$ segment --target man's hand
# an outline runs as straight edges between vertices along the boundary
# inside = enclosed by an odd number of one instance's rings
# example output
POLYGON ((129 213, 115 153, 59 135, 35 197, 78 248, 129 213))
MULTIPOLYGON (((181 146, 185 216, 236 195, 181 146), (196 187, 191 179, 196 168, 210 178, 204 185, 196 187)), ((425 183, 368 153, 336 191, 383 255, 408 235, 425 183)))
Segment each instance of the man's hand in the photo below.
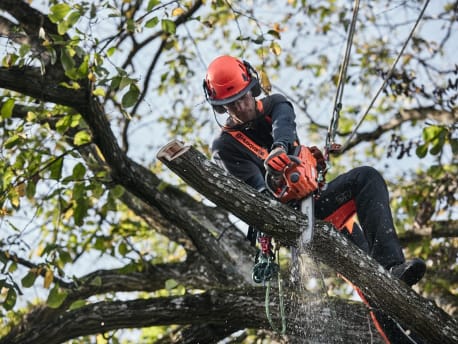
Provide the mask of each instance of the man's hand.
POLYGON ((265 159, 264 164, 266 171, 281 173, 284 169, 291 161, 283 147, 275 147, 269 154, 267 158, 265 159))

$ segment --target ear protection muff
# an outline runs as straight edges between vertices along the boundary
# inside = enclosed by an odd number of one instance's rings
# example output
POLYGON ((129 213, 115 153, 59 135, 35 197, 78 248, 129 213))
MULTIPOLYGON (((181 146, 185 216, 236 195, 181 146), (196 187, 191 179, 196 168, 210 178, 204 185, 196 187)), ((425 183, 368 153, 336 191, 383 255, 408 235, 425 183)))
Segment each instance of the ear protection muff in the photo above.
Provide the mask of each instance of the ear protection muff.
POLYGON ((244 60, 243 59, 243 64, 244 64, 249 75, 251 79, 251 80, 255 80, 255 83, 251 89, 251 92, 254 97, 256 97, 260 95, 261 93, 261 87, 259 81, 259 77, 257 72, 251 65, 251 64, 244 60))
MULTIPOLYGON (((210 93, 205 78, 203 81, 203 86, 205 98, 207 102, 211 104, 210 97, 209 93, 210 93)), ((219 105, 212 105, 213 110, 218 113, 221 114, 225 113, 226 111, 226 110, 223 106, 219 105)))

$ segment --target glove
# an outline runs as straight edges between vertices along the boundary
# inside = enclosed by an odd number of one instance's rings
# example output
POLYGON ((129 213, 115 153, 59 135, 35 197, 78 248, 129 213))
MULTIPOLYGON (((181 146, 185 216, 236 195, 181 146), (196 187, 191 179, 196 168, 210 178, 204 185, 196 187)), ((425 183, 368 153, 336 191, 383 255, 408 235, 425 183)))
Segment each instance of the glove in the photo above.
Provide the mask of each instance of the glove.
POLYGON ((286 153, 285 149, 283 147, 279 146, 273 149, 269 154, 267 158, 265 159, 264 164, 266 171, 281 173, 284 169, 291 161, 286 153))

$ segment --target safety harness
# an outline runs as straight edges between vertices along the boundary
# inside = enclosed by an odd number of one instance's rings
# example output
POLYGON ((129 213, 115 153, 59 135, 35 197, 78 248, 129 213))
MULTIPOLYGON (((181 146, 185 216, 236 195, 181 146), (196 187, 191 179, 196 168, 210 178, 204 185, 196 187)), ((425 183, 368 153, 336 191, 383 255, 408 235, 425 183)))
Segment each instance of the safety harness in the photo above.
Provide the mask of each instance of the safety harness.
MULTIPOLYGON (((248 230, 247 237, 254 247, 257 240, 261 246, 255 258, 255 264, 252 273, 252 278, 255 283, 262 283, 266 286, 265 305, 266 316, 272 329, 282 335, 286 333, 286 321, 282 280, 280 276, 279 245, 274 250, 272 242, 272 237, 257 231, 250 226, 248 230), (273 322, 270 310, 270 299, 271 279, 277 277, 279 298, 279 303, 281 322, 281 329, 277 328, 273 322)), ((259 145, 242 132, 237 130, 228 130, 222 129, 231 136, 260 159, 264 161, 268 157, 269 153, 267 149, 259 145)))

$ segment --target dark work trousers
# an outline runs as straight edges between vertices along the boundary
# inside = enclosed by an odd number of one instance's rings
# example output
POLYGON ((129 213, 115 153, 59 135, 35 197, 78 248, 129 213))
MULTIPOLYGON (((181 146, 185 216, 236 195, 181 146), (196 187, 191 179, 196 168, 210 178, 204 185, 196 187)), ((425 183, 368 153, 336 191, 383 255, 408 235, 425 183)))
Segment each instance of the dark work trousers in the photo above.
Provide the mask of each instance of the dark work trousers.
MULTIPOLYGON (((315 203, 315 214, 317 218, 324 219, 348 202, 354 201, 360 225, 355 224, 351 233, 344 228, 341 233, 379 262, 383 266, 387 269, 394 265, 399 264, 405 261, 401 246, 395 231, 391 211, 389 205, 389 196, 385 181, 379 173, 372 167, 359 167, 339 176, 328 184, 327 188, 323 190, 315 203)), ((383 333, 391 344, 424 343, 419 337, 412 333, 406 332, 401 325, 381 310, 372 309, 377 320, 382 329, 383 333)), ((369 307, 371 302, 366 299, 369 307)))
POLYGON ((357 231, 352 235, 347 235, 352 241, 376 260, 385 268, 389 268, 394 265, 403 263, 405 260, 399 240, 395 231, 391 212, 389 204, 389 197, 387 187, 383 178, 378 171, 371 167, 364 166, 353 169, 348 172, 337 177, 328 184, 326 189, 322 191, 315 203, 315 214, 318 219, 324 219, 346 203, 354 200, 359 222, 361 225, 366 242, 361 241, 361 233, 357 231))

